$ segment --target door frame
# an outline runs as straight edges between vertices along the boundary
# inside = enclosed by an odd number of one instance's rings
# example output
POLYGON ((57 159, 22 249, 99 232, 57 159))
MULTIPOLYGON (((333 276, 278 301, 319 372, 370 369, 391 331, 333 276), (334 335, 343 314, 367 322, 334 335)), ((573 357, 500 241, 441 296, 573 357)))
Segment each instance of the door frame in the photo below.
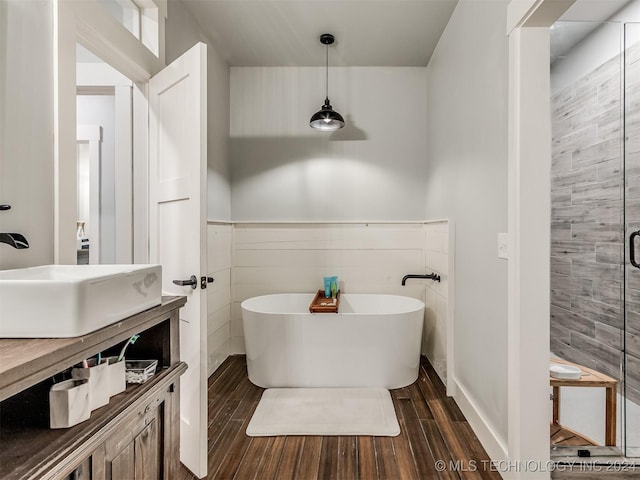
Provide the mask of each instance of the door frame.
MULTIPOLYGON (((98 56, 133 82, 132 100, 133 106, 132 118, 133 126, 133 172, 131 180, 133 199, 133 263, 149 263, 149 109, 148 92, 149 79, 164 68, 164 58, 156 57, 136 38, 110 15, 94 0, 53 0, 54 92, 54 260, 56 264, 76 264, 76 210, 77 206, 76 115, 76 43, 80 44, 98 56)), ((164 38, 164 19, 166 15, 166 4, 161 0, 153 0, 158 5, 160 53, 162 57, 164 38)), ((206 436, 206 424, 203 428, 206 436)), ((199 388, 206 388, 206 383, 199 388)))
POLYGON ((503 472, 504 478, 549 478, 549 418, 548 404, 549 386, 548 380, 550 287, 549 261, 550 255, 550 208, 551 148, 549 28, 576 0, 512 0, 508 6, 506 32, 509 38, 508 224, 509 228, 508 303, 508 435, 505 452, 497 442, 489 440, 485 445, 492 459, 500 459, 527 464, 533 462, 541 467, 536 471, 515 471, 503 472))
MULTIPOLYGON (((115 223, 113 243, 113 258, 108 251, 103 256, 94 251, 94 247, 101 242, 100 235, 91 235, 90 263, 99 263, 107 258, 106 263, 129 264, 133 262, 133 220, 132 216, 133 188, 132 176, 133 170, 133 159, 132 136, 133 132, 132 115, 132 82, 121 75, 114 76, 115 70, 106 64, 99 65, 99 70, 90 72, 85 70, 84 75, 78 68, 77 77, 78 85, 76 98, 83 96, 110 96, 114 99, 115 128, 113 132, 114 161, 113 165, 116 182, 113 186, 113 214, 115 223)), ((101 171, 98 170, 97 184, 99 189, 102 184, 101 171)), ((90 188, 93 196, 94 185, 90 188)), ((95 212, 100 215, 100 210, 95 212)))
POLYGON ((100 172, 101 158, 102 136, 102 127, 98 125, 77 125, 77 144, 84 144, 88 145, 89 151, 89 214, 89 225, 91 229, 89 232, 89 237, 91 241, 91 247, 89 250, 89 264, 98 264, 100 257, 100 233, 101 229, 100 222, 100 172))
MULTIPOLYGON (((132 146, 134 158, 131 182, 133 186, 133 259, 134 263, 148 263, 148 116, 146 82, 164 67, 164 58, 155 56, 134 36, 111 16, 95 1, 58 0, 53 2, 54 96, 54 264, 76 264, 75 226, 76 222, 76 180, 77 176, 76 155, 76 42, 84 46, 134 82, 133 89, 133 131, 132 146)), ((165 2, 156 1, 159 19, 166 18, 167 7, 165 2)), ((164 21, 159 21, 159 43, 164 44, 164 21)))

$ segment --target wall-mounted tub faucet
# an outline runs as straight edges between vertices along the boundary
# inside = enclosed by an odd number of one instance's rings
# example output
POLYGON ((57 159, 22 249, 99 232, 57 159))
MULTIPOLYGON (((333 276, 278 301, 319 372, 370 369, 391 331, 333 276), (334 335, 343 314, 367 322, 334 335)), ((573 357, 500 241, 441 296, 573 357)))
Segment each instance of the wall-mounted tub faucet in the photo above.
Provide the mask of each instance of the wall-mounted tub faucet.
POLYGON ((16 233, 0 233, 0 243, 5 243, 17 249, 24 249, 29 248, 29 244, 27 240, 23 235, 16 233))
POLYGON ((402 280, 402 286, 405 286, 407 279, 431 279, 440 283, 441 279, 440 275, 439 275, 435 273, 430 273, 432 274, 409 274, 404 276, 402 280))

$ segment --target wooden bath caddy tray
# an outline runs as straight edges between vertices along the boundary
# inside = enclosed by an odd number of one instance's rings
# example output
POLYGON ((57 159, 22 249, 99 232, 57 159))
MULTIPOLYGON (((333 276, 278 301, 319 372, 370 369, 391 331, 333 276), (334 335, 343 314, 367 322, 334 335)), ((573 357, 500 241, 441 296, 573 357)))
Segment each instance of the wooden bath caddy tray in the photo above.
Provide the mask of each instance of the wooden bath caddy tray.
POLYGON ((334 305, 331 298, 325 298, 325 291, 322 289, 317 291, 317 292, 309 307, 309 311, 312 313, 338 313, 340 301, 340 290, 338 290, 336 297, 336 302, 334 305))

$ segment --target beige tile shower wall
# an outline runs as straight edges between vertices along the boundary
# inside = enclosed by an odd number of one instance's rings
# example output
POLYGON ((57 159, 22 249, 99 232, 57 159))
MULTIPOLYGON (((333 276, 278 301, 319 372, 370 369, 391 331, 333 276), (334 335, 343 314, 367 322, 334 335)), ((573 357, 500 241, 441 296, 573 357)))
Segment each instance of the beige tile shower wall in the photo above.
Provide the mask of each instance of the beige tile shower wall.
POLYGON ((448 229, 446 222, 430 224, 235 224, 232 265, 233 299, 231 311, 231 353, 244 353, 244 342, 240 304, 244 299, 271 293, 311 293, 323 287, 323 276, 338 275, 343 293, 380 293, 406 295, 425 301, 427 305, 425 339, 422 352, 439 363, 441 372, 446 371, 444 362, 446 338, 443 334, 446 328, 448 265, 448 229), (424 271, 441 273, 443 280, 440 284, 427 280, 409 280, 406 286, 401 286, 402 276, 411 273, 424 273, 424 271))
POLYGON ((212 374, 229 355, 231 308, 231 254, 232 248, 233 226, 228 224, 209 223, 207 231, 208 237, 208 265, 207 274, 215 279, 214 283, 208 285, 207 300, 207 356, 208 375, 212 374))

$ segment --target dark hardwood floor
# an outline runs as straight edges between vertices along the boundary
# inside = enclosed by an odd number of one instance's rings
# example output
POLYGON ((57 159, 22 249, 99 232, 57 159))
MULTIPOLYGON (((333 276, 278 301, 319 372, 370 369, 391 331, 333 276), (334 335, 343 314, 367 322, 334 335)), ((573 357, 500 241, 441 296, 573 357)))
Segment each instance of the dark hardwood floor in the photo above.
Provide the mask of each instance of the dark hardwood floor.
MULTIPOLYGON (((454 401, 445 395, 445 388, 428 361, 423 359, 418 380, 408 387, 390 390, 402 433, 396 437, 342 436, 325 436, 247 437, 245 431, 263 391, 248 381, 245 356, 232 356, 210 377, 208 391, 208 440, 209 444, 208 465, 209 479, 232 479, 243 480, 286 479, 290 480, 321 479, 367 480, 382 479, 396 480, 463 479, 501 479, 500 474, 491 470, 487 454, 454 401)), ((192 480, 196 478, 183 467, 178 480, 192 480)))

